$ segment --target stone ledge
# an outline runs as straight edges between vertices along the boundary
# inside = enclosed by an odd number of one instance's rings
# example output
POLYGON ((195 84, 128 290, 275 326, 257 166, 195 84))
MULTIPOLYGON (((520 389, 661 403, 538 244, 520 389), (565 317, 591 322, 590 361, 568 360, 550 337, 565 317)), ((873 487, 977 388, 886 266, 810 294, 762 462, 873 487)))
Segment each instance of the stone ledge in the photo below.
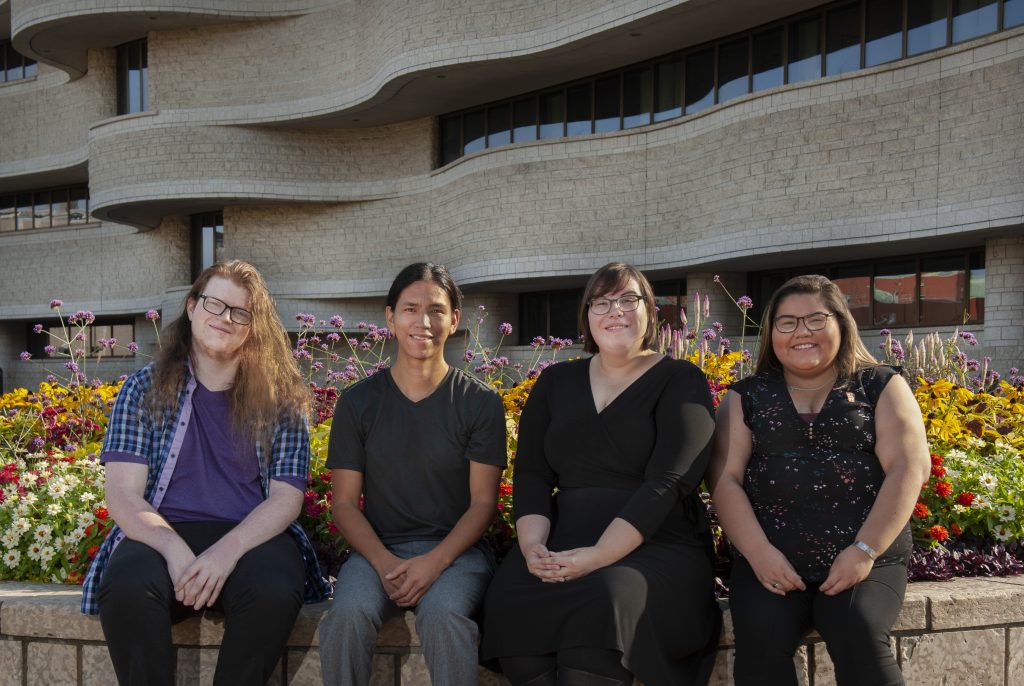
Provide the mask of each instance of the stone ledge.
MULTIPOLYGON (((912 583, 894 629, 894 650, 909 686, 942 683, 975 683, 996 686, 1024 684, 1024 577, 958 579, 948 582, 912 583)), ((20 675, 31 676, 28 683, 63 684, 112 684, 114 680, 98 618, 79 614, 80 588, 36 583, 0 582, 0 672, 20 684, 20 675)), ((429 683, 412 613, 386 622, 380 634, 375 655, 375 679, 382 683, 416 686, 429 683)), ((208 683, 223 633, 223 618, 217 613, 209 613, 175 625, 172 636, 178 649, 179 670, 187 683, 208 683)), ((294 686, 320 684, 318 624, 329 603, 304 606, 290 637, 286 654, 271 683, 294 686)), ((809 686, 829 686, 835 682, 832 666, 820 637, 812 633, 795 657, 802 684, 809 686)), ((732 682, 733 631, 726 601, 722 601, 726 621, 712 684, 722 686, 732 682)), ((501 676, 481 668, 481 685, 492 686, 508 684, 501 676)))

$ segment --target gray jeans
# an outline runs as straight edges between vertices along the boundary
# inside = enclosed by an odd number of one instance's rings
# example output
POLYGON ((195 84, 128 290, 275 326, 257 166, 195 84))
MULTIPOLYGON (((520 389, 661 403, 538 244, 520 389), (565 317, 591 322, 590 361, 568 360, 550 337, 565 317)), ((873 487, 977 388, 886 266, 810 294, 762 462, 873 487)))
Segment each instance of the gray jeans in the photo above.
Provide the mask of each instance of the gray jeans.
MULTIPOLYGON (((475 618, 494 570, 492 557, 477 548, 470 548, 439 576, 414 609, 417 629, 433 685, 442 686, 472 686, 477 684, 479 631, 475 618)), ((322 673, 324 686, 367 686, 372 670, 372 655, 380 627, 386 619, 404 612, 387 597, 376 572, 366 559, 354 551, 341 568, 329 610, 321 621, 319 630, 322 673)), ((439 541, 418 541, 388 546, 392 553, 405 559, 428 553, 439 541)))

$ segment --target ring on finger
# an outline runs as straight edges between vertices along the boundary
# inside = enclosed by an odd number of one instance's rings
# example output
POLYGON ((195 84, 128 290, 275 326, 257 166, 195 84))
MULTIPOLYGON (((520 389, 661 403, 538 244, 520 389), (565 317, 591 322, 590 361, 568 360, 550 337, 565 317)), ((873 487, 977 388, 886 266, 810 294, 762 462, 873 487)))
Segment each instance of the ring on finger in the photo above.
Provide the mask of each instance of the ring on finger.
POLYGON ((780 587, 778 583, 773 583, 771 584, 773 588, 777 589, 780 587))

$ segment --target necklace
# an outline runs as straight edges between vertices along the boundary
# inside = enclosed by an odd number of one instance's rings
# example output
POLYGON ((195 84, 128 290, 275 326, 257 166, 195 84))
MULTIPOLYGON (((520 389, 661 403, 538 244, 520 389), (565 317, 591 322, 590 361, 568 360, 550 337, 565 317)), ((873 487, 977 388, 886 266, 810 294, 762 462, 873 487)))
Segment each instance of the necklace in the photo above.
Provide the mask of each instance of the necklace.
POLYGON ((835 383, 836 379, 831 380, 814 387, 801 387, 793 385, 786 384, 787 388, 791 390, 804 391, 814 391, 819 390, 827 386, 835 383))

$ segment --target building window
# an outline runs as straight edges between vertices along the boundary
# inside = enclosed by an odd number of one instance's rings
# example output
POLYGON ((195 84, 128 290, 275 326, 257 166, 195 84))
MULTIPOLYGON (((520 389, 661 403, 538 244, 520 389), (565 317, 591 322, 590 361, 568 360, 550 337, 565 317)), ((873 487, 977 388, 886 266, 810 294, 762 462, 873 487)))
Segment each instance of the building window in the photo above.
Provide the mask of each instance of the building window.
POLYGON ((858 326, 865 329, 929 326, 951 326, 982 323, 984 319, 984 291, 985 273, 983 248, 964 252, 943 253, 876 261, 804 267, 797 270, 784 270, 751 274, 749 280, 750 291, 755 295, 756 317, 760 316, 772 293, 788 279, 801 274, 822 274, 833 280, 841 290, 858 326))
MULTIPOLYGON (((122 318, 98 318, 85 331, 86 341, 70 341, 78 357, 83 352, 90 357, 114 357, 127 358, 134 357, 135 353, 127 348, 128 343, 135 341, 134 320, 122 318), (117 344, 110 344, 111 339, 115 340, 117 344)), ((66 328, 57 320, 43 321, 43 332, 36 334, 34 328, 34 324, 26 327, 27 344, 25 348, 36 359, 67 357, 70 353, 67 339, 69 335, 73 337, 77 329, 70 327, 66 328), (55 350, 51 356, 48 352, 46 346, 54 346, 55 350)))
POLYGON ((747 31, 583 80, 442 116, 438 126, 439 160, 442 166, 473 152, 509 144, 617 131, 691 114, 752 92, 842 74, 912 56, 1024 23, 1024 0, 842 0, 747 31))
POLYGON ((203 271, 217 262, 222 260, 223 255, 224 235, 223 216, 222 212, 210 212, 191 216, 191 276, 193 283, 203 271))
POLYGON ((559 338, 576 340, 579 335, 577 317, 583 292, 582 289, 565 290, 524 293, 520 294, 519 303, 519 345, 529 345, 536 336, 548 337, 553 336, 559 338))
POLYGON ((656 306, 658 310, 658 328, 667 324, 673 328, 681 328, 682 322, 686 314, 686 291, 685 280, 669 280, 655 281, 651 283, 654 293, 656 306))
POLYGON ((147 38, 134 41, 117 46, 117 88, 118 92, 117 115, 147 111, 148 107, 148 59, 147 38))
POLYGON ((1 40, 0 45, 0 82, 7 82, 20 80, 36 76, 38 71, 38 66, 36 61, 23 56, 15 50, 10 40, 1 40))
POLYGON ((44 190, 26 191, 8 195, 0 195, 0 233, 33 229, 72 226, 89 222, 89 194, 87 185, 78 185, 44 190))

